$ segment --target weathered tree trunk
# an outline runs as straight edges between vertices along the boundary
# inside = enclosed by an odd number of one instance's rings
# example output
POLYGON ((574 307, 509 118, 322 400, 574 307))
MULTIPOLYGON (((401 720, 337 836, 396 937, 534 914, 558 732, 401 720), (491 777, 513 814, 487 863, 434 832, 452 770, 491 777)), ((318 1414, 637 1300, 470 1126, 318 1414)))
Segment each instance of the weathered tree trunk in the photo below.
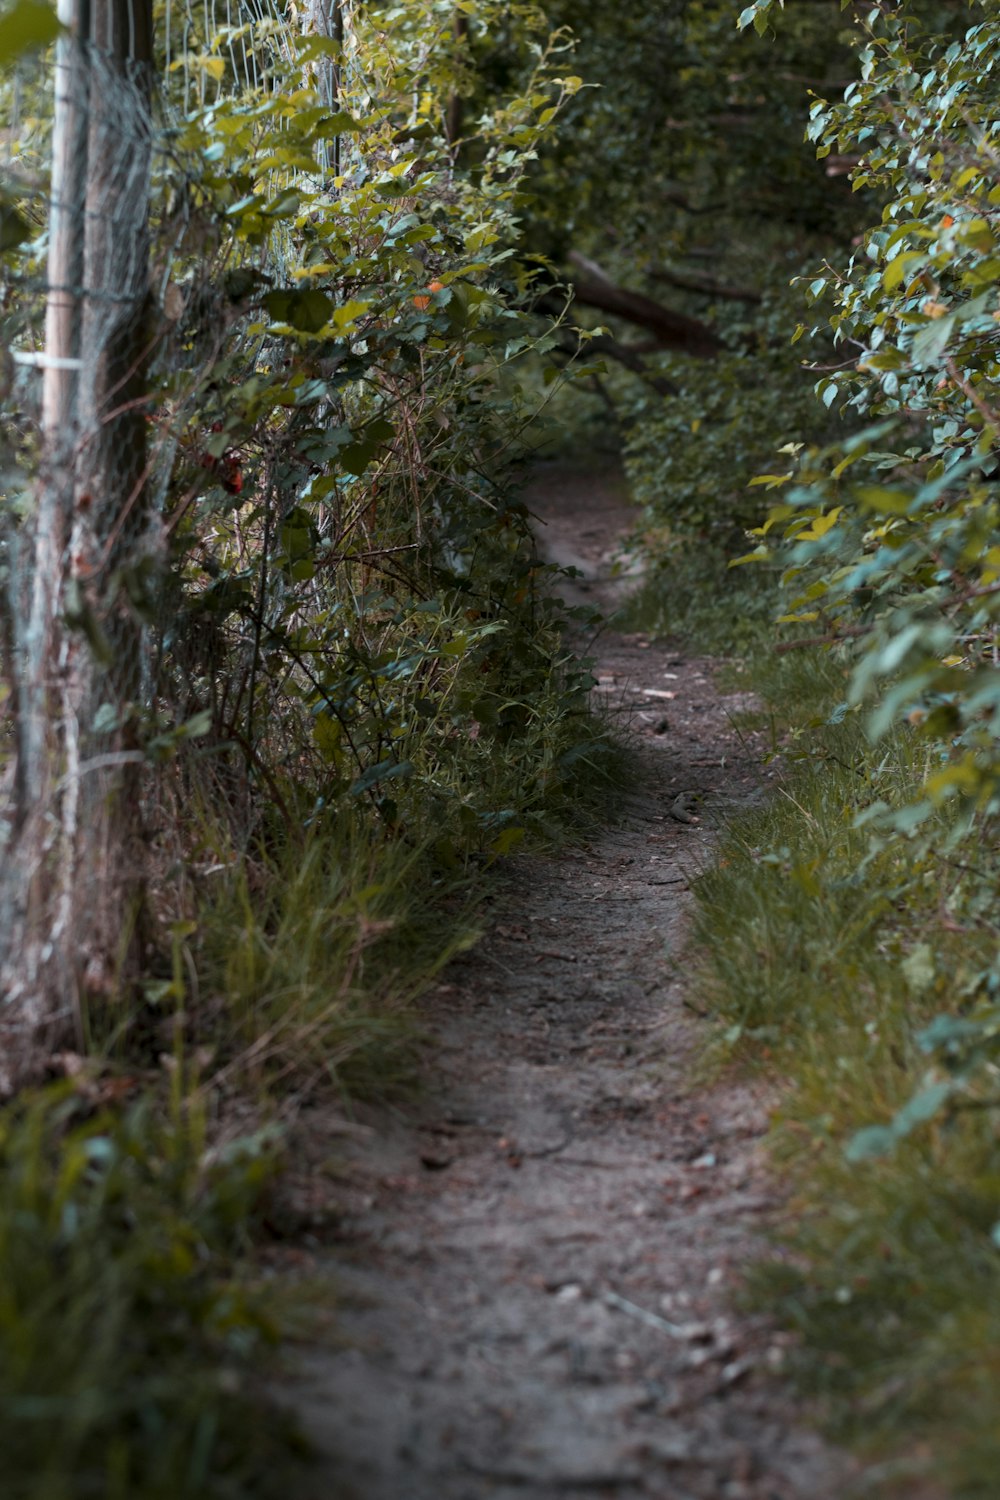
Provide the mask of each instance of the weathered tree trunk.
POLYGON ((46 326, 42 395, 42 457, 33 522, 16 539, 15 657, 17 752, 13 808, 0 885, 0 1092, 8 1092, 38 1071, 51 1044, 72 1035, 83 991, 110 992, 127 960, 132 896, 139 878, 137 762, 142 760, 131 739, 143 657, 139 626, 123 600, 128 574, 138 560, 145 528, 145 414, 141 406, 149 338, 145 316, 148 294, 147 228, 150 158, 151 0, 60 0, 59 15, 66 28, 57 45, 46 326))
MULTIPOLYGON (((306 0, 305 14, 308 30, 332 40, 342 49, 344 40, 344 15, 343 0, 306 0)), ((336 108, 340 94, 340 71, 343 60, 338 56, 330 56, 321 59, 317 65, 317 90, 323 103, 332 110, 336 108)), ((324 143, 324 165, 336 178, 342 171, 341 153, 341 137, 337 136, 328 145, 324 143)))
MULTIPOLYGON (((453 90, 448 101, 446 124, 447 141, 454 146, 460 141, 464 124, 464 99, 458 90, 453 90)), ((467 15, 456 11, 453 18, 452 29, 457 51, 465 47, 469 33, 469 23, 467 15)))
POLYGON ((141 756, 138 751, 145 630, 132 602, 141 596, 148 548, 146 372, 151 351, 148 212, 151 158, 152 0, 90 0, 93 86, 89 120, 80 409, 81 443, 70 569, 82 609, 93 612, 95 626, 88 643, 77 642, 76 687, 78 723, 87 760, 79 775, 77 866, 94 883, 86 913, 78 913, 76 966, 84 994, 106 998, 132 979, 138 964, 144 871, 140 816, 141 756))
POLYGON ((79 378, 89 75, 89 63, 83 48, 87 25, 86 4, 78 0, 59 0, 59 18, 67 29, 57 42, 53 84, 54 102, 45 346, 42 386, 43 460, 36 521, 31 620, 19 726, 21 743, 18 759, 18 820, 41 805, 51 757, 45 752, 53 706, 50 699, 64 557, 73 500, 79 378))

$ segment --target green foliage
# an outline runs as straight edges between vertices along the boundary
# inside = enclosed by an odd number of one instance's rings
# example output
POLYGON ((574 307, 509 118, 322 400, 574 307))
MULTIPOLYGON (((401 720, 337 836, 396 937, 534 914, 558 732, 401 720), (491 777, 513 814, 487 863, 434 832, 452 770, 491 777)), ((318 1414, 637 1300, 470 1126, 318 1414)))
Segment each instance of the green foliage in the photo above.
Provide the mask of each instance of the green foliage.
POLYGON ((519 847, 525 828, 510 818, 477 835, 491 838, 488 856, 463 860, 456 842, 429 826, 420 845, 391 832, 374 833, 360 808, 354 817, 316 824, 304 843, 277 831, 274 846, 242 861, 224 846, 225 830, 208 824, 202 854, 210 875, 195 880, 186 904, 194 914, 189 922, 175 922, 181 959, 171 980, 149 981, 135 1029, 155 1035, 182 1006, 188 1048, 211 1049, 214 1071, 256 1086, 277 1100, 293 1078, 302 1094, 333 1089, 344 1095, 384 1096, 412 1080, 415 1001, 445 963, 478 937, 476 906, 484 865, 519 847))
POLYGON ((623 610, 621 618, 625 628, 652 632, 662 637, 678 637, 689 649, 731 659, 730 671, 738 679, 745 670, 743 659, 756 651, 769 649, 774 633, 773 621, 777 595, 777 578, 763 569, 744 569, 738 574, 729 573, 725 552, 712 545, 700 545, 688 538, 645 536, 639 543, 656 557, 646 576, 623 610), (725 599, 725 608, 720 610, 720 599, 725 599))
POLYGON ((0 59, 7 63, 54 40, 60 28, 54 7, 45 0, 15 0, 14 4, 6 5, 0 15, 0 59))
MULTIPOLYGON (((741 11, 738 18, 737 24, 740 30, 752 25, 758 35, 765 35, 768 28, 768 16, 774 5, 775 0, 754 0, 751 4, 741 11)), ((784 0, 776 0, 780 7, 784 9, 784 0)))
MULTIPOLYGON (((187 898, 200 880, 187 858, 203 838, 202 807, 226 866, 234 849, 260 859, 252 933, 286 931, 287 865, 325 839, 324 868, 349 851, 318 904, 350 912, 360 890, 382 888, 397 920, 415 860, 433 882, 510 851, 523 836, 550 838, 608 752, 605 732, 586 712, 587 664, 574 661, 559 638, 566 613, 547 596, 557 581, 536 555, 513 471, 536 405, 518 376, 526 355, 545 355, 556 334, 520 309, 532 296, 538 269, 515 260, 526 176, 580 78, 559 72, 560 52, 533 9, 482 0, 462 6, 468 46, 480 57, 500 41, 518 59, 502 93, 494 86, 457 147, 445 129, 452 103, 479 87, 452 30, 453 8, 433 1, 353 12, 343 43, 297 30, 291 17, 213 30, 210 9, 158 16, 162 98, 151 195, 152 276, 145 536, 113 566, 68 582, 63 615, 107 670, 106 699, 85 729, 145 755, 147 801, 170 811, 150 867, 149 941, 169 968, 180 926, 201 919, 187 898), (142 694, 123 697, 114 674, 113 623, 124 615, 143 627, 142 694)), ((47 206, 38 191, 47 166, 51 121, 40 73, 22 76, 3 98, 17 122, 18 197, 4 217, 6 330, 23 348, 41 338, 47 206), (26 89, 37 109, 19 115, 26 89)), ((9 451, 2 506, 9 544, 0 559, 16 613, 10 558, 37 479, 39 444, 27 375, 3 387, 9 451)), ((121 1014, 87 1016, 95 1038, 121 1034, 121 1014)), ((147 996, 176 985, 149 974, 147 996)))
MULTIPOLYGON (((342 829, 387 860, 385 887, 396 889, 393 846, 435 851, 443 870, 463 869, 472 854, 491 859, 527 834, 550 838, 580 783, 607 754, 606 736, 586 712, 587 671, 560 643, 565 614, 548 596, 556 579, 538 560, 512 470, 536 405, 517 373, 526 356, 546 353, 556 334, 522 312, 538 272, 515 259, 525 174, 581 80, 558 72, 560 55, 531 10, 480 0, 463 8, 470 47, 487 47, 498 28, 524 64, 513 86, 469 125, 459 160, 444 127, 452 101, 471 87, 448 7, 433 2, 354 13, 343 46, 273 20, 214 33, 199 12, 163 54, 165 127, 155 141, 152 217, 157 299, 148 403, 149 489, 158 542, 67 593, 65 615, 109 668, 115 611, 140 617, 151 645, 143 697, 123 701, 111 673, 94 728, 145 752, 150 793, 176 811, 212 800, 228 826, 224 846, 271 849, 275 824, 294 848, 321 826, 337 849, 342 829)), ((29 296, 44 247, 44 205, 31 203, 37 232, 13 246, 10 274, 19 337, 41 320, 41 302, 29 296)), ((19 142, 25 164, 41 165, 48 142, 44 120, 32 119, 19 142)), ((13 485, 4 503, 13 530, 29 498, 13 485)), ((37 446, 21 442, 21 488, 30 486, 37 446)), ((358 859, 359 889, 380 880, 358 859)), ((168 859, 177 851, 177 828, 163 839, 168 859)), ((160 949, 170 951, 169 924, 159 923, 160 949)))
MULTIPOLYGON (((569 250, 595 255, 617 280, 711 323, 722 351, 706 361, 639 348, 663 387, 591 365, 586 377, 615 413, 653 567, 638 611, 734 656, 760 642, 775 569, 737 573, 720 609, 722 562, 749 526, 758 556, 784 568, 786 624, 837 649, 767 657, 765 724, 793 770, 772 803, 738 824, 699 890, 703 983, 733 1046, 795 1079, 779 1135, 800 1187, 794 1258, 771 1272, 815 1387, 857 1400, 876 1439, 904 1421, 928 1431, 960 1494, 988 1496, 996 1474, 997 1250, 995 804, 1000 789, 998 656, 996 75, 1000 30, 990 7, 783 5, 675 0, 657 7, 461 2, 421 0, 353 8, 345 42, 296 32, 290 18, 213 30, 209 11, 188 12, 181 50, 157 7, 163 113, 153 153, 147 546, 65 596, 65 618, 107 665, 115 611, 141 622, 150 648, 134 698, 109 687, 94 728, 142 754, 152 823, 147 945, 156 953, 129 1008, 94 1002, 81 1017, 92 1045, 134 1068, 169 1050, 171 1108, 96 1117, 69 1093, 24 1102, 4 1117, 0 1169, 0 1375, 19 1500, 248 1493, 271 1459, 234 1439, 247 1387, 241 1361, 273 1331, 231 1266, 249 1231, 271 1147, 212 1156, 186 1059, 246 1085, 378 1091, 405 1077, 411 1000, 473 931, 469 893, 493 861, 568 824, 609 760, 604 732, 586 712, 587 665, 569 657, 513 477, 565 340, 550 307, 569 250), (802 298, 825 309, 805 335, 802 298), (789 697, 800 717, 778 731, 789 697)), ((54 35, 49 8, 16 4, 0 16, 0 48, 19 62, 17 173, 0 200, 6 331, 21 353, 41 338, 49 117, 28 57, 54 35)), ((37 475, 38 434, 24 372, 3 367, 5 525, 16 540, 37 475)))
MULTIPOLYGON (((747 485, 789 435, 821 442, 831 433, 831 415, 812 400, 813 375, 803 365, 803 346, 789 347, 788 330, 802 318, 802 296, 788 285, 814 257, 829 255, 858 225, 863 208, 840 172, 832 176, 801 147, 808 118, 808 89, 841 87, 851 74, 851 23, 835 1, 791 8, 773 41, 754 47, 738 34, 731 4, 674 0, 651 11, 648 5, 549 7, 554 18, 571 22, 578 36, 575 64, 590 85, 567 104, 568 126, 528 177, 537 199, 529 208, 531 235, 555 259, 583 249, 624 286, 707 325, 723 347, 704 361, 659 349, 618 321, 615 335, 643 356, 651 376, 674 387, 663 396, 655 385, 614 368, 600 375, 603 394, 613 405, 632 491, 645 510, 640 546, 664 577, 663 620, 680 604, 666 595, 670 553, 683 546, 730 555, 740 550, 742 530, 763 519, 766 499, 747 485)), ((827 361, 829 342, 817 340, 809 350, 813 363, 827 361)))
MULTIPOLYGON (((831 182, 800 147, 806 87, 835 86, 850 64, 850 23, 835 0, 793 6, 786 14, 774 44, 754 49, 737 32, 731 0, 666 0, 655 7, 629 1, 611 9, 589 0, 549 0, 549 20, 571 27, 577 42, 573 65, 589 85, 572 103, 565 128, 541 165, 545 196, 535 211, 547 232, 545 247, 556 255, 572 244, 623 271, 622 281, 634 285, 636 276, 673 264, 750 285, 777 238, 781 253, 796 245, 801 256, 811 237, 848 224, 854 211, 841 181, 831 182)), ((687 304, 670 293, 671 304, 687 304)))
POLYGON ((906 720, 929 741, 928 775, 916 807, 903 815, 908 824, 950 798, 972 807, 992 808, 997 786, 999 709, 995 663, 998 565, 995 453, 999 430, 992 394, 996 378, 998 192, 993 185, 994 77, 1000 55, 1000 27, 992 14, 962 32, 927 33, 905 11, 871 14, 861 55, 862 77, 836 106, 817 99, 809 132, 823 155, 834 148, 860 153, 855 184, 874 185, 887 200, 882 216, 843 270, 828 270, 812 282, 811 294, 834 301, 830 324, 839 347, 856 351, 818 387, 824 404, 844 410, 860 430, 838 447, 805 450, 780 479, 788 484, 765 529, 784 537, 792 616, 831 637, 858 640, 851 700, 873 702, 869 728, 876 738, 906 720))
MULTIPOLYGON (((339 803, 420 837, 420 822, 435 822, 440 834, 481 847, 510 797, 532 805, 542 781, 554 786, 555 743, 532 763, 534 702, 563 683, 562 720, 586 740, 579 677, 562 669, 553 608, 538 593, 544 580, 504 466, 531 413, 509 368, 527 350, 544 350, 550 335, 533 329, 511 307, 532 276, 511 262, 521 178, 554 115, 579 82, 554 76, 551 55, 541 52, 526 94, 506 101, 478 126, 474 170, 459 177, 440 129, 448 92, 456 84, 439 5, 381 9, 376 34, 357 21, 354 63, 331 116, 307 88, 315 42, 306 40, 267 101, 242 94, 187 118, 175 140, 164 192, 169 213, 195 210, 203 225, 188 261, 172 272, 183 306, 172 350, 196 349, 204 333, 209 287, 231 287, 213 306, 219 330, 230 327, 234 294, 242 312, 223 351, 189 377, 171 376, 167 409, 176 444, 171 486, 177 508, 166 653, 172 697, 210 713, 217 740, 240 746, 250 775, 294 776, 296 804, 311 817, 339 803), (493 803, 493 761, 516 732, 525 748, 519 787, 493 803), (316 176, 316 138, 342 140, 334 194, 316 176), (273 286, 272 263, 283 266, 282 287, 273 286), (219 247, 206 266, 205 241, 219 247)), ((496 5, 468 7, 472 25, 490 29, 496 5)))
POLYGON ((119 1111, 94 1105, 103 1088, 101 1078, 81 1077, 79 1090, 63 1085, 7 1105, 0 1117, 0 1437, 4 1455, 4 1492, 14 1500, 160 1500, 276 1493, 288 1466, 282 1419, 272 1412, 266 1424, 249 1420, 263 1352, 278 1334, 272 1300, 234 1269, 276 1160, 274 1136, 267 1134, 210 1150, 194 1102, 166 1122, 146 1102, 119 1111))
MULTIPOLYGON (((936 1159, 943 1174, 963 1171, 961 1119, 969 1112, 995 1109, 997 932, 980 914, 996 877, 989 858, 1000 776, 997 658, 998 583, 996 450, 1000 427, 993 398, 997 377, 998 192, 994 186, 995 76, 1000 56, 1000 29, 990 7, 971 7, 980 18, 910 6, 868 14, 859 51, 861 76, 837 103, 814 100, 808 134, 824 159, 834 150, 854 158, 853 186, 877 191, 885 207, 845 266, 828 265, 809 285, 809 297, 830 307, 829 328, 846 357, 816 387, 822 406, 842 412, 855 431, 835 445, 786 446, 792 460, 762 482, 781 491, 750 557, 785 563, 786 620, 852 659, 844 711, 866 710, 866 728, 888 773, 886 788, 851 815, 863 887, 889 891, 894 865, 903 861, 942 880, 941 859, 979 872, 981 894, 968 896, 976 929, 972 973, 964 962, 933 1018, 912 1001, 903 1013, 913 1063, 906 1085, 872 1123, 867 1109, 854 1121, 848 1158, 858 1165, 886 1156, 898 1158, 900 1174, 929 1125, 945 1125, 936 1159), (901 750, 919 774, 900 773, 901 750)), ((879 977, 879 999, 919 970, 934 975, 949 971, 947 928, 932 923, 923 943, 879 977)))
MULTIPOLYGON (((158 298, 148 415, 160 554, 138 554, 66 601, 66 615, 110 666, 108 623, 121 608, 141 617, 155 639, 156 682, 143 701, 117 701, 111 676, 99 728, 124 733, 161 767, 194 739, 250 791, 242 802, 245 839, 275 797, 302 824, 338 804, 350 819, 359 805, 395 829, 434 820, 450 837, 482 848, 512 799, 536 819, 560 780, 560 756, 594 741, 583 714, 584 679, 558 644, 559 611, 542 596, 550 573, 539 566, 509 471, 533 412, 515 371, 526 352, 544 353, 555 335, 517 312, 537 273, 514 261, 523 176, 579 79, 557 74, 558 53, 535 41, 535 12, 524 11, 529 63, 525 91, 496 99, 468 136, 469 169, 459 171, 443 125, 450 98, 464 87, 447 8, 430 2, 353 16, 334 102, 324 97, 336 44, 271 22, 213 35, 194 19, 166 74, 166 129, 156 143, 153 211, 158 298), (491 764, 515 734, 523 747, 520 792, 507 781, 500 804, 491 764), (260 87, 235 65, 253 49, 260 87), (535 734, 542 701, 551 733, 535 734)), ((27 287, 39 266, 43 233, 26 241, 22 211, 11 217, 12 284, 27 287)), ((465 8, 472 38, 512 26, 522 12, 485 0, 465 8)), ((46 136, 33 125, 21 143, 25 162, 44 153, 46 136)), ((22 297, 18 317, 40 316, 40 304, 22 297)), ((7 501, 13 525, 22 499, 7 501)))
MULTIPOLYGON (((852 23, 862 76, 843 90, 814 89, 807 135, 836 173, 846 169, 870 227, 799 282, 816 315, 788 317, 821 375, 812 414, 790 400, 787 376, 777 375, 778 409, 754 392, 745 409, 764 413, 759 432, 781 456, 730 511, 745 524, 757 495, 778 501, 751 534, 764 599, 777 568, 783 569, 782 623, 808 647, 781 655, 749 633, 753 682, 766 702, 756 719, 787 766, 775 796, 727 830, 718 866, 698 883, 702 993, 720 1017, 723 1050, 765 1063, 791 1086, 776 1116, 773 1142, 793 1187, 775 1258, 757 1272, 759 1294, 797 1336, 794 1366, 809 1390, 824 1397, 847 1435, 878 1459, 877 1484, 900 1494, 929 1471, 956 1497, 989 1497, 996 1491, 1000 1329, 996 1325, 1000 1196, 996 1139, 1000 930, 996 924, 997 672, 997 224, 995 83, 1000 31, 991 6, 906 5, 858 10, 852 23)), ((754 445, 742 409, 730 428, 708 369, 703 378, 719 429, 702 474, 674 422, 667 459, 645 435, 630 437, 630 463, 674 539, 704 519, 685 510, 717 473, 732 477, 754 445)), ((737 17, 770 54, 794 12, 763 0, 737 17)), ((678 413, 686 416, 699 382, 683 372, 678 413)))

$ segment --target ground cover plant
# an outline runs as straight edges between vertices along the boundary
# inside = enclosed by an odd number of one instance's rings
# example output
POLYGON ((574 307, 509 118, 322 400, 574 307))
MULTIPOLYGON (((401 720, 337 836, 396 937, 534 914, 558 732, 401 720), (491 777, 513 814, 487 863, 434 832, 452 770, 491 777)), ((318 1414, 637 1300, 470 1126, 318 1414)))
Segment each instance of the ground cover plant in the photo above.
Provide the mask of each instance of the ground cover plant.
POLYGON ((996 1470, 997 1330, 990 1310, 996 1302, 997 1147, 995 1070, 984 1042, 997 944, 995 859, 988 844, 961 834, 947 810, 934 815, 933 837, 871 834, 872 809, 904 806, 920 796, 929 768, 928 749, 907 726, 890 734, 874 752, 858 716, 842 712, 847 668, 838 662, 819 672, 796 655, 776 668, 772 653, 741 677, 767 696, 756 721, 774 734, 785 765, 770 805, 740 817, 723 834, 718 865, 699 882, 695 943, 702 954, 700 992, 722 1023, 724 1049, 786 1081, 773 1121, 772 1147, 794 1185, 777 1230, 781 1253, 756 1269, 754 1296, 800 1338, 792 1364, 808 1390, 823 1397, 839 1436, 852 1438, 879 1467, 886 1493, 901 1492, 931 1469, 961 1496, 991 1494, 996 1470))
POLYGON ((296 1444, 276 1416, 260 1424, 261 1351, 274 1344, 282 1325, 272 1287, 241 1269, 277 1158, 271 1137, 242 1141, 207 1158, 205 1122, 192 1107, 164 1118, 153 1096, 120 1104, 115 1089, 93 1075, 86 1086, 54 1085, 6 1107, 0 1127, 0 1264, 4 1289, 0 1311, 0 1431, 5 1459, 4 1491, 18 1500, 57 1500, 62 1497, 278 1494, 291 1475, 296 1444))

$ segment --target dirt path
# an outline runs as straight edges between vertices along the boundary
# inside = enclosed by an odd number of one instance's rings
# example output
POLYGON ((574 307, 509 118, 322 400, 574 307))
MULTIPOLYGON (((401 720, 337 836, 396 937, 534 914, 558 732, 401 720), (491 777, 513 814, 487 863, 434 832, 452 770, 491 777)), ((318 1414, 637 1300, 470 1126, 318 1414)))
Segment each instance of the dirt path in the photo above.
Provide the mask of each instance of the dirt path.
MULTIPOLYGON (((338 1241, 324 1269, 335 1289, 340 1347, 308 1353, 289 1394, 324 1459, 309 1500, 560 1500, 604 1495, 626 1500, 840 1500, 848 1467, 797 1422, 772 1373, 783 1355, 779 1340, 733 1310, 733 1292, 774 1194, 758 1155, 767 1112, 748 1086, 692 1087, 702 1028, 684 1002, 688 877, 706 860, 714 814, 728 801, 753 795, 760 773, 727 718, 739 704, 713 688, 709 664, 610 631, 598 645, 600 690, 631 725, 635 780, 624 820, 583 849, 517 862, 486 941, 452 969, 427 1005, 431 1033, 426 1096, 417 1107, 368 1115, 336 1148, 348 1159, 338 1241)), ((628 518, 612 477, 552 470, 535 479, 529 502, 549 522, 544 542, 550 553, 585 569, 579 596, 614 604, 609 555, 628 518)))

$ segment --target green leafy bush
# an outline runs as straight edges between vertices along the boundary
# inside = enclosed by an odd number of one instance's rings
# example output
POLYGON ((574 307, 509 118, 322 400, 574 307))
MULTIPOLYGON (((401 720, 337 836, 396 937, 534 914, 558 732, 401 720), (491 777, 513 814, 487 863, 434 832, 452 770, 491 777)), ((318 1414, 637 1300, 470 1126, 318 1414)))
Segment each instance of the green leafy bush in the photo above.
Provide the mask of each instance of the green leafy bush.
MULTIPOLYGON (((533 550, 505 462, 532 412, 507 368, 549 339, 514 309, 532 277, 513 262, 520 181, 559 109, 580 81, 555 76, 552 56, 542 51, 524 94, 506 100, 476 126, 472 170, 459 171, 441 122, 447 98, 462 83, 434 6, 382 7, 376 24, 354 17, 351 55, 332 114, 311 86, 319 39, 302 37, 272 64, 280 86, 264 99, 247 90, 188 115, 174 136, 161 190, 168 205, 196 203, 218 249, 206 264, 203 235, 172 269, 178 304, 165 413, 174 446, 167 511, 174 551, 168 578, 170 621, 164 634, 165 695, 185 717, 206 712, 211 733, 241 757, 252 782, 263 775, 267 793, 294 781, 295 810, 362 806, 396 826, 417 806, 460 838, 479 832, 447 804, 472 798, 476 815, 500 814, 477 789, 494 749, 532 718, 532 700, 556 682, 559 651, 533 550), (322 143, 337 144, 341 170, 332 193, 316 167, 322 143), (180 348, 196 353, 189 374, 177 373, 180 348)), ((470 7, 470 26, 489 32, 497 6, 470 7)), ((564 713, 579 720, 579 693, 569 689, 564 713)), ((524 787, 534 775, 526 755, 524 787)))
MULTIPOLYGON (((736 350, 683 370, 680 392, 656 401, 648 395, 634 399, 628 407, 629 428, 624 447, 625 465, 636 501, 644 506, 654 550, 659 527, 662 544, 688 545, 726 557, 736 554, 746 529, 762 520, 766 508, 759 491, 749 487, 788 432, 818 431, 824 424, 824 413, 815 404, 812 377, 803 369, 796 352, 780 347, 736 350)), ((765 327, 787 329, 788 294, 769 315, 765 327)))
POLYGON ((832 173, 802 148, 810 88, 837 88, 852 71, 851 20, 835 1, 791 8, 772 43, 755 47, 739 36, 729 0, 699 4, 673 0, 660 6, 551 5, 549 13, 572 24, 578 36, 574 63, 589 85, 566 103, 567 124, 527 179, 537 193, 529 209, 532 235, 579 286, 583 251, 641 308, 632 318, 620 299, 604 311, 619 343, 598 347, 609 368, 598 373, 590 419, 618 431, 632 494, 644 509, 635 544, 658 572, 647 589, 648 614, 669 629, 683 628, 684 605, 674 582, 672 556, 686 549, 699 565, 710 553, 726 559, 743 549, 743 530, 763 520, 767 498, 749 484, 786 440, 823 442, 836 423, 813 398, 813 365, 831 360, 829 338, 791 347, 788 334, 803 317, 803 293, 788 284, 815 260, 833 255, 864 221, 865 203, 851 194, 843 172, 832 173), (679 314, 703 330, 704 359, 671 346, 669 324, 679 314), (642 317, 653 308, 664 314, 664 323, 642 317))
POLYGON ((997 778, 998 710, 996 659, 998 588, 996 449, 1000 428, 992 402, 997 373, 998 258, 996 254, 1000 192, 993 184, 994 76, 1000 57, 1000 27, 992 14, 965 30, 925 31, 906 7, 870 15, 861 52, 862 77, 835 106, 816 100, 809 132, 821 151, 857 152, 856 184, 876 186, 887 200, 882 217, 844 268, 825 271, 811 284, 814 297, 832 297, 831 329, 848 358, 818 386, 823 403, 844 409, 861 429, 836 449, 809 449, 771 483, 787 487, 769 515, 759 553, 767 554, 771 532, 784 536, 790 616, 830 639, 856 641, 851 701, 873 701, 870 727, 875 738, 906 721, 932 748, 922 796, 902 816, 907 827, 952 797, 983 810, 993 808, 997 778))
MULTIPOLYGON (((806 627, 816 644, 847 654, 852 664, 844 708, 866 709, 868 733, 892 761, 892 743, 906 744, 922 775, 894 780, 857 821, 872 848, 913 859, 911 836, 927 862, 943 844, 975 867, 993 846, 1000 780, 1000 679, 997 668, 1000 561, 996 456, 1000 425, 994 405, 998 366, 1000 190, 994 185, 995 77, 1000 60, 1000 26, 988 6, 973 21, 927 6, 873 10, 861 25, 860 77, 836 104, 815 99, 808 133, 823 158, 835 150, 852 158, 854 186, 876 189, 885 203, 880 222, 866 230, 847 265, 826 267, 808 288, 813 298, 833 301, 830 329, 847 358, 817 386, 821 402, 847 415, 855 432, 834 446, 793 447, 788 471, 763 478, 782 497, 761 528, 754 557, 785 562, 786 623, 806 627)), ((996 933, 992 925, 975 979, 952 1002, 958 1012, 922 1033, 936 1064, 887 1120, 866 1126, 851 1149, 858 1160, 898 1146, 928 1121, 991 1102, 995 1052, 996 933)))

